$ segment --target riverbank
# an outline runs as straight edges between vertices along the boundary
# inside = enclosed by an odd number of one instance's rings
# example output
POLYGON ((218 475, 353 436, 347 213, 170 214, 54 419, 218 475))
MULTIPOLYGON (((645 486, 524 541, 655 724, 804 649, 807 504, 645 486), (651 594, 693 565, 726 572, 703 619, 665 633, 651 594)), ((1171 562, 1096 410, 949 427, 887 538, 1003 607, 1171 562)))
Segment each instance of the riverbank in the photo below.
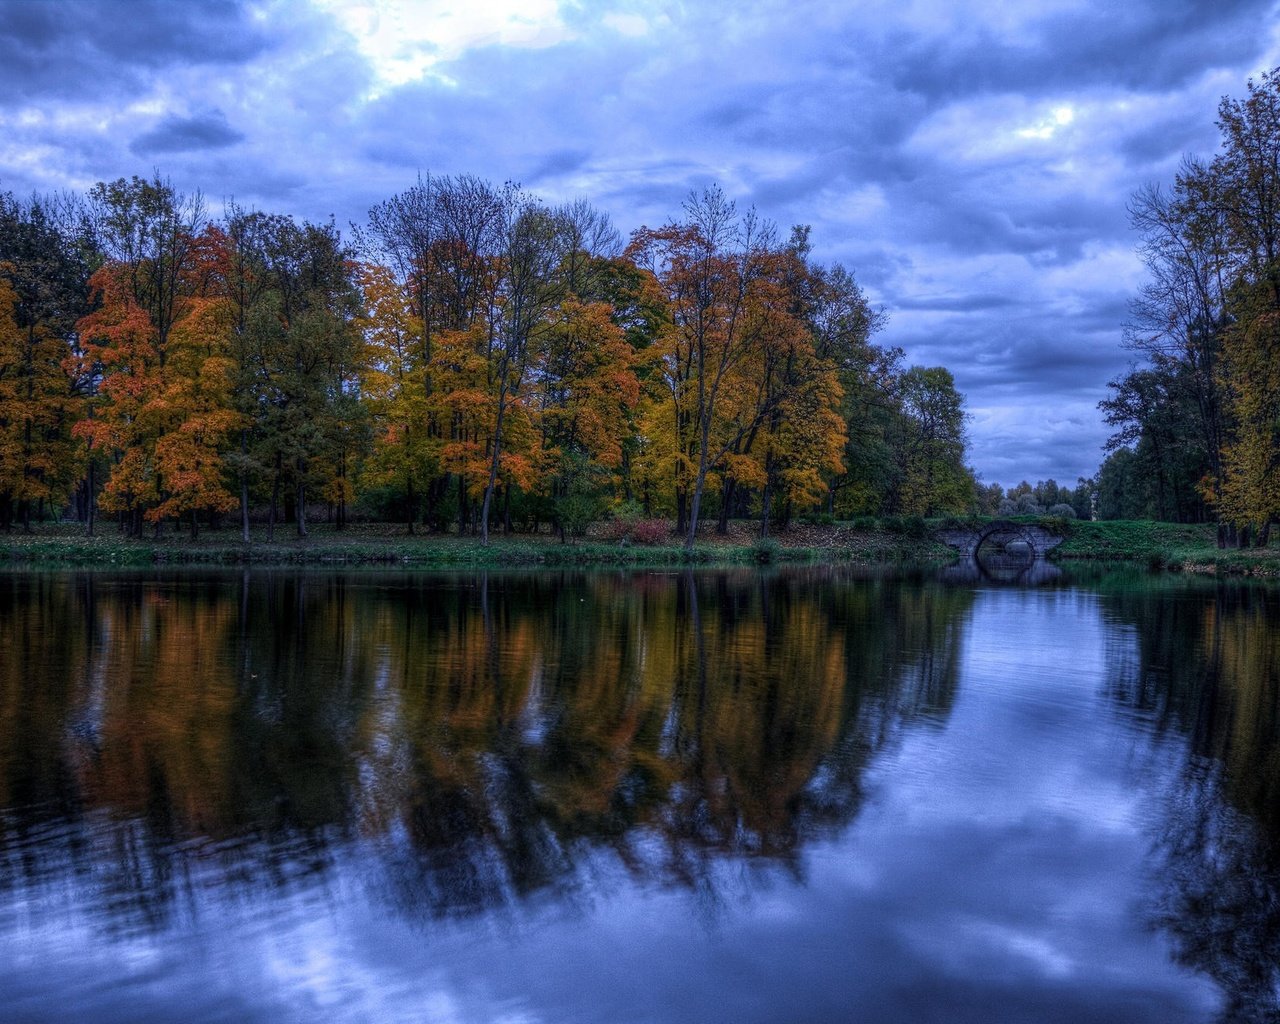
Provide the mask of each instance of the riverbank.
MULTIPOLYGON (((0 534, 0 564, 75 567, 194 565, 390 566, 420 568, 454 568, 614 566, 655 567, 689 565, 716 566, 787 563, 873 566, 944 565, 954 560, 955 552, 933 539, 933 531, 945 522, 907 517, 825 524, 795 524, 775 537, 759 540, 755 522, 733 522, 723 536, 709 523, 691 555, 673 534, 654 544, 617 541, 601 534, 563 543, 554 534, 495 534, 487 548, 471 536, 407 534, 402 525, 357 524, 340 531, 321 523, 311 527, 309 537, 301 540, 282 527, 270 541, 264 528, 255 528, 247 545, 231 530, 204 532, 198 539, 168 530, 139 539, 127 539, 110 527, 89 538, 77 524, 42 524, 31 534, 0 534)), ((1035 521, 1064 536, 1063 543, 1049 554, 1053 562, 1131 563, 1151 570, 1280 578, 1280 548, 1219 550, 1213 525, 1142 522, 1091 522, 1044 519, 1035 521)), ((982 520, 946 520, 976 526, 982 520)))
POLYGON ((1267 548, 1219 549, 1216 542, 1216 526, 1212 524, 1183 524, 1140 521, 1067 521, 1063 530, 1065 541, 1050 555, 1057 562, 1085 561, 1098 562, 1121 561, 1141 564, 1154 571, 1187 572, 1208 575, 1236 575, 1280 579, 1280 548, 1274 543, 1267 548))
POLYGON ((197 540, 171 531, 138 539, 125 538, 110 528, 88 538, 76 524, 43 525, 27 536, 18 532, 0 536, 0 564, 75 566, 221 565, 378 566, 430 568, 729 565, 788 563, 844 563, 857 565, 946 564, 954 554, 918 526, 887 522, 857 529, 844 525, 818 526, 796 525, 776 538, 758 539, 753 524, 733 523, 725 536, 709 526, 690 555, 674 535, 653 545, 588 537, 564 543, 555 534, 495 534, 486 548, 473 536, 408 534, 401 525, 357 524, 340 531, 323 524, 312 527, 304 540, 281 528, 270 541, 264 528, 255 528, 247 545, 236 531, 206 531, 197 540))

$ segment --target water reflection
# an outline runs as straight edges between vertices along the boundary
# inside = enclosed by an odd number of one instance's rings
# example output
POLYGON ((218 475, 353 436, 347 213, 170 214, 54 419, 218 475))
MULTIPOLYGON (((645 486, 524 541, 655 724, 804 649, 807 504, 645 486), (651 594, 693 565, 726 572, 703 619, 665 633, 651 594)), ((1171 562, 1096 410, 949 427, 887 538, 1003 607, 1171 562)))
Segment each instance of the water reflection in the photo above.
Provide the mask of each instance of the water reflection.
POLYGON ((477 575, 270 573, 175 576, 0 574, 0 963, 0 1004, 19 1020, 454 1020, 872 1019, 1196 1021, 1276 1020, 1280 924, 1279 601, 1268 591, 1108 578, 1032 589, 977 580, 861 580, 827 569, 778 572, 477 575))
POLYGON ((298 885, 358 846, 362 872, 402 914, 420 917, 468 915, 576 883, 579 862, 606 850, 635 877, 687 886, 707 886, 717 856, 761 858, 792 866, 803 842, 848 822, 859 811, 862 768, 911 719, 945 717, 955 689, 956 623, 971 598, 934 587, 818 586, 816 576, 713 575, 397 577, 279 574, 199 579, 9 576, 0 604, 0 727, 7 733, 0 783, 6 818, 0 844, 0 886, 11 891, 74 877, 109 929, 163 928, 188 910, 193 872, 201 876, 200 900, 213 893, 298 885), (50 825, 61 831, 54 857, 44 847, 50 825))
POLYGON ((978 555, 959 560, 941 570, 940 577, 953 585, 995 584, 1025 586, 1039 586, 1061 582, 1065 578, 1062 570, 1042 557, 1035 557, 1029 554, 1006 554, 1002 552, 987 552, 984 548, 978 555))
POLYGON ((1133 632, 1134 656, 1118 661, 1109 684, 1111 698, 1131 715, 1149 724, 1157 739, 1186 735, 1189 741, 1179 773, 1164 797, 1164 819, 1158 835, 1160 889, 1152 919, 1175 939, 1177 959, 1212 978, 1226 994, 1224 1021, 1268 1021, 1280 1019, 1280 631, 1280 596, 1268 588, 1252 586, 1200 586, 1172 594, 1153 588, 1123 589, 1109 600, 1109 612, 1133 632))

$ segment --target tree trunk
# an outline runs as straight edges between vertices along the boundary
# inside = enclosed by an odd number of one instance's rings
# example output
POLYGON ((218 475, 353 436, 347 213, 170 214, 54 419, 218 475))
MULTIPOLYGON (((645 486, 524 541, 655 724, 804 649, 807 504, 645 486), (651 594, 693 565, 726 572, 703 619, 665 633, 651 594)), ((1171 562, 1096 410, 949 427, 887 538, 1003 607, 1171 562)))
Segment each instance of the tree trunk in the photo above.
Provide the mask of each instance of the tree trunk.
POLYGON ((695 544, 702 496, 708 471, 707 456, 709 445, 709 436, 710 420, 706 415, 702 418, 699 460, 697 474, 695 479, 690 511, 688 527, 684 546, 687 552, 692 552, 695 544))
POLYGON ((297 467, 299 475, 296 486, 296 498, 297 536, 303 539, 307 538, 308 534, 306 522, 306 489, 303 475, 305 471, 305 463, 299 459, 297 467))
POLYGON ((270 503, 268 537, 269 542, 274 542, 274 531, 277 520, 279 503, 279 496, 282 470, 281 459, 281 453, 277 452, 275 460, 271 501, 270 503))
POLYGON ((732 505, 736 495, 736 482, 733 478, 728 477, 722 489, 722 505, 717 525, 717 533, 723 536, 727 534, 732 505))
MULTIPOLYGON (((88 464, 86 502, 86 526, 85 535, 91 538, 94 534, 94 527, 96 506, 95 483, 95 465, 91 446, 88 452, 88 464)), ((91 406, 89 419, 92 420, 92 408, 91 406)))
POLYGON ((489 517, 500 460, 500 452, 503 422, 506 404, 505 391, 500 391, 494 434, 494 440, 488 480, 485 490, 481 515, 481 544, 487 547, 489 542, 489 517))
MULTIPOLYGON (((250 539, 249 534, 249 501, 247 472, 242 465, 240 472, 240 492, 241 534, 243 543, 248 544, 250 539)), ((247 459, 247 433, 241 430, 241 455, 247 459)))

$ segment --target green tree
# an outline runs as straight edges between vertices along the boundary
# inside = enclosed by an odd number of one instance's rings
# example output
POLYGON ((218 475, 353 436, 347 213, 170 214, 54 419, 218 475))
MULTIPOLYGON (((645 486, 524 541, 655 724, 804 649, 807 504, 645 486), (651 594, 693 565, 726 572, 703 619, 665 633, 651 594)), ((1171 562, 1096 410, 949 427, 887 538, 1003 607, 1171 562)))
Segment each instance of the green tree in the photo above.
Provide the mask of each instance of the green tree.
POLYGON ((256 261, 269 282, 247 311, 245 329, 258 461, 270 478, 270 530, 280 518, 282 489, 287 487, 299 537, 307 536, 308 489, 316 485, 331 492, 335 484, 345 493, 356 416, 352 403, 358 389, 357 359, 361 346, 360 326, 361 298, 356 279, 357 263, 332 224, 297 223, 289 217, 271 216, 258 229, 256 261))
POLYGON ((965 423, 967 418, 960 393, 956 390, 952 374, 943 367, 915 367, 904 372, 899 384, 902 420, 898 456, 902 472, 899 495, 899 511, 906 514, 927 515, 967 511, 974 499, 974 480, 964 461, 966 445, 965 423))

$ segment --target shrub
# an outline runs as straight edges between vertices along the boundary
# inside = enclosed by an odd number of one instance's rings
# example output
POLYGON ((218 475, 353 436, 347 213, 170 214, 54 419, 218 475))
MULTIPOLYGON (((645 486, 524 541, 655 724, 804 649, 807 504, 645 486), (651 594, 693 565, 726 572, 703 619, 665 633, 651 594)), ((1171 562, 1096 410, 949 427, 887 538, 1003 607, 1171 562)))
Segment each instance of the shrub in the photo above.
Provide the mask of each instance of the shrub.
POLYGON ((757 541, 751 549, 754 560, 759 564, 764 565, 771 564, 778 561, 781 553, 781 546, 772 538, 764 538, 757 541))
POLYGON ((644 506, 635 500, 627 500, 614 506, 610 515, 599 527, 598 535, 603 539, 620 543, 631 543, 652 545, 672 540, 672 521, 646 514, 644 506))
POLYGON ((1066 519, 1076 519, 1077 515, 1073 506, 1065 503, 1059 503, 1051 506, 1048 510, 1048 516, 1066 519))
POLYGON ((928 536, 929 531, 928 526, 924 518, 918 515, 885 516, 881 523, 885 532, 898 534, 911 539, 921 539, 928 536))
POLYGON ((637 544, 652 545, 660 543, 670 536, 670 528, 666 520, 656 519, 641 519, 631 523, 630 536, 631 540, 637 544))
POLYGON ((596 500, 587 494, 570 494, 556 504, 555 514, 557 524, 572 536, 577 537, 585 536, 587 529, 598 517, 598 508, 596 500))
POLYGON ((632 522, 621 518, 613 518, 603 523, 598 532, 601 539, 614 542, 621 542, 629 537, 632 522))
POLYGON ((1039 525, 1050 532, 1063 537, 1071 537, 1073 530, 1072 525, 1075 517, 1053 515, 1041 518, 1039 525))

